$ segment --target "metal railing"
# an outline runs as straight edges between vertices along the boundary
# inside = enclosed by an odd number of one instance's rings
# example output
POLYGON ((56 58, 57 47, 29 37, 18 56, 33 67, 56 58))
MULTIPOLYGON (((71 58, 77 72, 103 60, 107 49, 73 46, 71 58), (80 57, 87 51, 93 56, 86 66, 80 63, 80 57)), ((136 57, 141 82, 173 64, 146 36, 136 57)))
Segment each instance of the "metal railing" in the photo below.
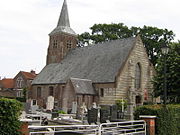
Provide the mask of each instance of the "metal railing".
POLYGON ((95 135, 146 135, 146 125, 145 121, 141 120, 137 121, 131 121, 119 122, 115 122, 103 123, 99 125, 68 125, 50 126, 30 126, 28 127, 30 132, 29 131, 29 135, 54 135, 60 133, 58 134, 69 133, 69 134, 71 133, 72 135, 78 133, 78 134, 95 135))
POLYGON ((98 134, 99 126, 97 125, 60 125, 58 126, 30 126, 28 127, 30 131, 29 134, 30 135, 37 135, 41 134, 46 135, 53 135, 57 133, 70 133, 74 134, 73 133, 85 134, 89 135, 88 134, 96 135, 98 134))
POLYGON ((118 122, 102 123, 99 128, 99 135, 104 135, 108 134, 117 135, 136 135, 134 134, 146 135, 146 125, 145 121, 141 120, 137 121, 132 121, 118 122))

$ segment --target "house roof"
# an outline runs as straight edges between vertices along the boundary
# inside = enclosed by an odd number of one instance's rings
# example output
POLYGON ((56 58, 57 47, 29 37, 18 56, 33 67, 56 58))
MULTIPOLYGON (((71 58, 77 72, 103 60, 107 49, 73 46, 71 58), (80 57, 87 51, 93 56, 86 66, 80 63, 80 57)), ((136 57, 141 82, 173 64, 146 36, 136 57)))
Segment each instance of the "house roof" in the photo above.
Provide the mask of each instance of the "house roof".
POLYGON ((30 79, 34 79, 36 76, 36 74, 30 72, 26 72, 22 71, 21 72, 24 76, 25 78, 30 79))
POLYGON ((72 78, 70 78, 71 81, 76 93, 79 94, 84 94, 95 95, 96 93, 92 85, 92 81, 87 79, 72 78))
POLYGON ((1 87, 6 88, 14 88, 14 80, 10 78, 8 79, 4 79, 0 80, 0 83, 1 87))
POLYGON ((66 83, 67 80, 72 77, 75 78, 85 78, 90 80, 94 83, 102 83, 115 82, 116 75, 117 75, 119 71, 123 66, 131 50, 135 44, 136 40, 137 37, 132 37, 130 38, 122 39, 105 42, 100 44, 92 45, 85 47, 80 48, 76 48, 68 52, 68 53, 60 63, 55 63, 47 65, 34 80, 31 84, 51 84, 66 83))

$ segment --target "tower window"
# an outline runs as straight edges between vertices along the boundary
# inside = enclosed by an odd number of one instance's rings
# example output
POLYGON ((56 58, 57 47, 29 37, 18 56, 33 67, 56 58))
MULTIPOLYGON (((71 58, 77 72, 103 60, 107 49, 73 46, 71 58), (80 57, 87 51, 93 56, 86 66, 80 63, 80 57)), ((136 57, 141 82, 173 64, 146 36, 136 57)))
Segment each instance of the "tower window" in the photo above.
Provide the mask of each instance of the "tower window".
POLYGON ((135 75, 135 88, 139 89, 141 86, 141 70, 140 63, 138 63, 136 64, 135 75))
POLYGON ((69 40, 67 42, 67 49, 71 49, 72 47, 72 42, 73 41, 69 40))
POLYGON ((58 44, 57 40, 53 40, 53 48, 58 48, 58 44))

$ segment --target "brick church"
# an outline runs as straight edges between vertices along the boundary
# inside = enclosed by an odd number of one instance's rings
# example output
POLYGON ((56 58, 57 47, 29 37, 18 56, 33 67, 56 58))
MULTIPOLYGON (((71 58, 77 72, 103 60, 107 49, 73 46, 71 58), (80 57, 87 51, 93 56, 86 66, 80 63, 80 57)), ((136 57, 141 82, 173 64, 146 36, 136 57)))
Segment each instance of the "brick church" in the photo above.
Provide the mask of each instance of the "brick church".
POLYGON ((150 62, 140 36, 110 41, 85 47, 77 47, 77 35, 70 26, 70 25, 66 0, 64 1, 57 26, 49 35, 49 45, 47 53, 47 64, 37 76, 32 83, 32 90, 30 95, 30 99, 37 100, 38 105, 46 108, 47 96, 54 96, 54 107, 60 108, 66 111, 72 109, 72 103, 77 103, 77 107, 80 108, 84 103, 88 108, 91 107, 93 102, 95 102, 99 105, 114 105, 116 100, 125 99, 128 103, 128 114, 132 116, 133 108, 144 103, 152 100, 152 88, 151 79, 154 73, 153 65, 150 62))

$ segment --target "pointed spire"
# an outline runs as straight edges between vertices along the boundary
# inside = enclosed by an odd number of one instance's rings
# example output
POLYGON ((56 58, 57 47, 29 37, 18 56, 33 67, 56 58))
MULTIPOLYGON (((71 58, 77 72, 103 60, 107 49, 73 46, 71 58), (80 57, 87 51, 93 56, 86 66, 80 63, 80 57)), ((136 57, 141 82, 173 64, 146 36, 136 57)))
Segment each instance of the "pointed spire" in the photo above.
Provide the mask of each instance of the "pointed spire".
POLYGON ((49 35, 53 35, 54 34, 64 32, 62 33, 67 33, 72 35, 76 35, 77 34, 73 31, 74 30, 70 28, 70 25, 68 11, 67 4, 66 0, 64 0, 60 15, 57 26, 49 35))
POLYGON ((69 18, 67 4, 66 0, 64 0, 64 1, 61 11, 59 19, 57 26, 57 27, 60 26, 65 26, 70 27, 69 18))

